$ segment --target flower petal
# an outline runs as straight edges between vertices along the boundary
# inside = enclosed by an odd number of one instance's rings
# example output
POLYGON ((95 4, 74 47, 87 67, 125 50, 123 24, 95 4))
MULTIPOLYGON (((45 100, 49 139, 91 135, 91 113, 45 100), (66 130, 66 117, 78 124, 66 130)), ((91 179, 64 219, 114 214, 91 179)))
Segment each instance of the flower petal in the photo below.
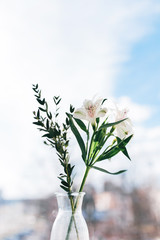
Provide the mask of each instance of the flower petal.
POLYGON ((107 108, 104 108, 100 109, 100 112, 99 110, 96 116, 97 117, 104 117, 107 112, 107 108))
POLYGON ((96 100, 94 104, 96 107, 96 108, 100 107, 103 100, 104 99, 100 98, 96 100))
POLYGON ((116 125, 116 133, 115 135, 121 139, 123 139, 127 137, 128 137, 133 134, 133 132, 132 123, 130 119, 128 117, 128 119, 121 123, 116 125))
POLYGON ((85 99, 83 103, 84 108, 87 109, 91 106, 93 106, 93 102, 90 100, 85 99))
POLYGON ((73 117, 78 119, 82 119, 86 120, 86 113, 84 109, 85 108, 79 108, 75 110, 73 114, 73 117))

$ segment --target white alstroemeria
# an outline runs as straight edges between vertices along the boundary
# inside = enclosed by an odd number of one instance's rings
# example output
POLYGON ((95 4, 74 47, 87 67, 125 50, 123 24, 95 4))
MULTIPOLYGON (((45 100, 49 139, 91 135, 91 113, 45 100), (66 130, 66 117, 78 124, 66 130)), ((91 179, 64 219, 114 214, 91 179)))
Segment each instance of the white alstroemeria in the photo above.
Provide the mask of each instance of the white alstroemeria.
POLYGON ((103 100, 104 99, 100 98, 95 101, 93 100, 85 100, 82 107, 75 110, 73 115, 75 118, 82 119, 86 120, 92 123, 93 125, 95 122, 96 118, 103 117, 104 117, 107 111, 107 108, 103 107, 102 109, 102 104, 103 100))
POLYGON ((116 114, 115 121, 123 120, 123 119, 127 118, 127 119, 120 123, 116 125, 115 126, 116 130, 116 134, 115 135, 121 139, 127 138, 128 137, 133 134, 133 126, 131 121, 130 118, 127 117, 128 110, 127 109, 123 109, 121 110, 116 107, 116 114))

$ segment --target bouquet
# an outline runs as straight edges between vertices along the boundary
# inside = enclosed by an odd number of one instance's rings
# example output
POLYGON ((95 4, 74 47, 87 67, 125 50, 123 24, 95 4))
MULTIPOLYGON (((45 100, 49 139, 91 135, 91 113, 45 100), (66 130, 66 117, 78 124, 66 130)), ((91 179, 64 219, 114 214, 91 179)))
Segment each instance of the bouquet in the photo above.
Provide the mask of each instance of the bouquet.
MULTIPOLYGON (((93 169, 105 173, 115 175, 123 173, 127 170, 121 170, 117 172, 111 172, 99 166, 98 163, 108 160, 121 152, 130 160, 130 158, 126 146, 133 137, 132 121, 127 116, 127 109, 120 109, 116 106, 114 110, 109 114, 109 110, 104 106, 107 99, 97 98, 99 99, 85 100, 81 108, 75 109, 71 104, 68 112, 66 112, 66 116, 64 122, 60 125, 58 120, 59 114, 59 107, 61 100, 60 96, 54 96, 53 101, 55 106, 54 115, 49 109, 46 99, 41 96, 41 90, 39 90, 38 84, 32 86, 33 88, 36 99, 39 105, 38 110, 33 112, 35 121, 32 123, 37 125, 39 130, 43 133, 42 136, 45 140, 45 144, 54 148, 57 154, 58 159, 63 168, 63 172, 60 173, 58 177, 60 181, 60 187, 70 196, 73 191, 73 170, 75 166, 71 164, 70 159, 69 151, 68 149, 70 140, 68 136, 68 132, 72 132, 80 149, 82 161, 85 163, 85 172, 80 185, 78 192, 82 192, 84 188, 88 174, 93 169), (114 113, 115 119, 113 123, 109 121, 110 115, 114 113)), ((72 207, 73 213, 75 212, 76 206, 76 202, 72 207)))

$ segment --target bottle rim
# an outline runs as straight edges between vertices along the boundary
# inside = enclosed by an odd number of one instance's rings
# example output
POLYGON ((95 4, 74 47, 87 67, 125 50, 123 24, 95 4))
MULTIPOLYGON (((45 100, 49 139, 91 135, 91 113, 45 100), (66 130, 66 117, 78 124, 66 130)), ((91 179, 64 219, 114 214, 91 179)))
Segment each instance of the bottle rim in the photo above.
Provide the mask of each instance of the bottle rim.
POLYGON ((58 196, 68 196, 66 197, 71 196, 76 196, 74 197, 80 196, 84 196, 85 194, 85 192, 73 192, 69 194, 67 193, 59 192, 55 192, 55 195, 58 196))

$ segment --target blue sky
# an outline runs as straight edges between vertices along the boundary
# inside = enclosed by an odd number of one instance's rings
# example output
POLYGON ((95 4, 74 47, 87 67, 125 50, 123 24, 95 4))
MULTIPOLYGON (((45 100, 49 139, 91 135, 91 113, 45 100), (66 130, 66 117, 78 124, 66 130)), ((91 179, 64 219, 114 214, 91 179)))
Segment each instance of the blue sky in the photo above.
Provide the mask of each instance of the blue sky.
POLYGON ((132 100, 140 104, 145 104, 150 106, 156 109, 154 115, 145 123, 149 126, 154 125, 159 125, 160 123, 160 76, 160 43, 160 32, 159 28, 160 22, 158 21, 155 25, 155 29, 152 34, 149 35, 139 42, 136 43, 131 50, 131 55, 130 60, 123 64, 119 77, 117 78, 116 87, 114 90, 115 97, 119 97, 122 95, 129 95, 132 100))
MULTIPOLYGON (((123 0, 97 0, 67 1, 63 0, 45 1, 34 0, 30 1, 20 0, 6 0, 0 2, 0 24, 1 28, 0 47, 0 64, 1 68, 0 75, 1 82, 0 95, 0 106, 1 110, 0 127, 1 136, 0 141, 1 150, 0 169, 0 187, 5 197, 11 198, 26 197, 39 197, 53 192, 59 183, 57 177, 60 170, 59 165, 55 167, 56 157, 53 152, 46 148, 43 144, 39 134, 32 124, 32 113, 37 107, 31 88, 32 83, 38 83, 45 97, 51 102, 52 96, 60 94, 63 100, 62 110, 66 111, 70 103, 79 108, 85 98, 91 98, 96 94, 106 98, 112 98, 130 109, 130 114, 135 126, 135 135, 133 143, 128 147, 133 160, 131 164, 120 156, 121 161, 118 159, 106 164, 107 170, 114 170, 125 167, 129 169, 126 179, 134 184, 146 183, 151 176, 159 182, 160 130, 160 125, 159 121, 160 115, 159 105, 160 101, 159 65, 160 61, 160 2, 155 0, 137 0, 133 1, 123 0)), ((79 158, 79 153, 75 145, 70 155, 74 162, 79 158)), ((112 180, 107 176, 97 174, 97 183, 106 179, 112 180)), ((78 168, 83 171, 81 164, 79 160, 78 168)), ((89 181, 93 180, 91 174, 89 181)))

